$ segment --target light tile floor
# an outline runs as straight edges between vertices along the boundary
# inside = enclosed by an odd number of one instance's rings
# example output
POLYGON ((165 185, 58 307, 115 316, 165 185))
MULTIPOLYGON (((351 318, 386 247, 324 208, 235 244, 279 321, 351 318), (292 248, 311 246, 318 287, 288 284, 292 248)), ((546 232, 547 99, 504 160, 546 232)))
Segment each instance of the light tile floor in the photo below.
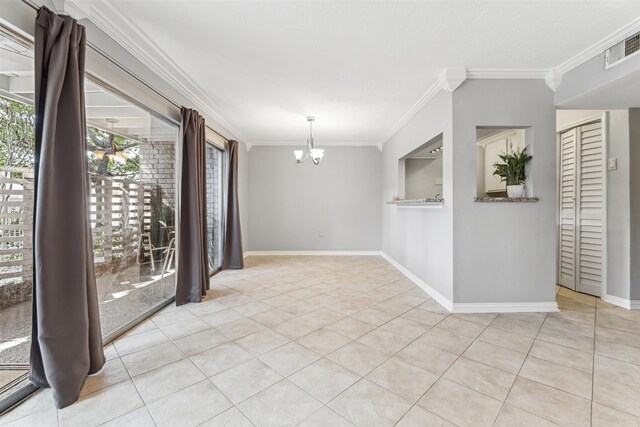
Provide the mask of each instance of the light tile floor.
POLYGON ((450 314, 380 257, 249 257, 243 271, 225 271, 212 280, 213 289, 203 303, 166 308, 107 347, 108 363, 103 371, 87 380, 80 401, 57 412, 49 390, 40 391, 0 420, 0 424, 28 426, 154 426, 250 426, 254 425, 349 426, 397 425, 402 426, 638 426, 640 422, 640 314, 612 306, 595 298, 559 288, 557 299, 562 312, 547 314, 450 314))

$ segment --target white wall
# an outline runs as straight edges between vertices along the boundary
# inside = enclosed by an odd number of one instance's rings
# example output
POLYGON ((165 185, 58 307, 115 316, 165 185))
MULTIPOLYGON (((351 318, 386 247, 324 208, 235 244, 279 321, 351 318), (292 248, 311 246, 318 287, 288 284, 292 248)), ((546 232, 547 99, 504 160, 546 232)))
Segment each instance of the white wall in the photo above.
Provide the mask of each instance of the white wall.
POLYGON ((294 147, 282 146, 254 146, 249 153, 249 244, 245 250, 258 251, 379 251, 381 226, 380 220, 381 154, 376 147, 327 147, 324 158, 318 167, 308 160, 302 164, 296 164, 293 155, 294 147))
POLYGON ((453 293, 452 232, 452 214, 453 210, 451 162, 452 136, 451 120, 452 96, 449 92, 441 91, 383 146, 382 165, 382 185, 384 201, 390 201, 394 195, 399 195, 398 160, 441 133, 443 134, 443 181, 442 192, 445 204, 440 208, 424 208, 400 207, 383 203, 382 208, 382 251, 446 298, 452 300, 453 293))
POLYGON ((453 215, 454 303, 531 302, 555 303, 556 265, 556 173, 555 111, 553 93, 543 80, 470 80, 465 81, 453 94, 453 200, 455 208, 453 215), (541 200, 536 203, 477 203, 472 200, 476 194, 476 126, 497 127, 532 127, 532 141, 527 141, 533 159, 529 165, 527 187, 541 200))

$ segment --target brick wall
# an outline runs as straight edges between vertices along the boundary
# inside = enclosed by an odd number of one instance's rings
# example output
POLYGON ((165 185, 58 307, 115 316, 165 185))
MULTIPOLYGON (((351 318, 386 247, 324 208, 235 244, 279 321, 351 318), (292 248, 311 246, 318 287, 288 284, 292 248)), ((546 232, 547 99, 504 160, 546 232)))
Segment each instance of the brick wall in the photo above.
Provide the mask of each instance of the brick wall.
MULTIPOLYGON (((140 180, 146 183, 159 183, 163 192, 164 203, 174 205, 175 197, 175 141, 155 141, 140 143, 140 180)), ((207 145, 206 154, 206 179, 207 201, 207 221, 209 240, 209 255, 215 267, 220 266, 221 262, 220 258, 221 238, 220 234, 222 215, 222 206, 220 194, 221 188, 221 170, 223 152, 207 145)))
POLYGON ((221 264, 220 256, 221 238, 219 230, 221 229, 222 210, 220 193, 221 185, 221 173, 220 169, 223 152, 210 146, 207 146, 206 153, 206 178, 207 200, 207 221, 209 240, 209 247, 208 245, 209 257, 213 263, 214 267, 219 267, 221 264))
POLYGON ((176 179, 175 174, 175 141, 153 141, 151 142, 142 142, 140 146, 140 180, 146 183, 157 183, 162 187, 164 203, 175 206, 175 183, 176 179))

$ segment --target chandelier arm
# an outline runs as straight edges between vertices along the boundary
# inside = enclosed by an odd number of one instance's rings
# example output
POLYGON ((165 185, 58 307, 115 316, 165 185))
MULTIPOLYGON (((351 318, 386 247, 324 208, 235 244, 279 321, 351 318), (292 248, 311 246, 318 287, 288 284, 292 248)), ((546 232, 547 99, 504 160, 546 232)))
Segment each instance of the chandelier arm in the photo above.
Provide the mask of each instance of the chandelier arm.
MULTIPOLYGON (((296 160, 297 163, 303 163, 308 157, 312 157, 312 161, 315 165, 319 165, 322 158, 322 152, 318 159, 314 158, 311 154, 314 149, 314 143, 312 129, 312 125, 315 118, 310 116, 306 118, 309 123, 309 137, 307 140, 306 150, 303 157, 300 158, 300 160, 296 160)), ((296 151, 302 151, 301 149, 296 151)), ((319 151, 324 151, 323 149, 319 151)))

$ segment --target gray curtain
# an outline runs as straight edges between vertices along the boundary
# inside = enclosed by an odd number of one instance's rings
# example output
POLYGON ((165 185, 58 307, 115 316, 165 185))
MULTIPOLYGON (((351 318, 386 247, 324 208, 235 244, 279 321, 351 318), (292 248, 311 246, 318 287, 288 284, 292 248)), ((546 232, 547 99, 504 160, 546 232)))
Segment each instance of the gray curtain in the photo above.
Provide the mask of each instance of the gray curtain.
POLYGON ((183 107, 181 127, 182 148, 180 214, 179 257, 177 272, 176 305, 180 305, 190 302, 200 302, 209 287, 209 267, 207 247, 206 186, 205 185, 205 125, 204 118, 195 111, 183 107))
POLYGON ((52 388, 56 406, 60 408, 73 403, 78 397, 86 376, 101 369, 105 361, 103 352, 94 265, 91 228, 89 218, 89 201, 90 187, 86 154, 87 149, 85 119, 84 89, 85 29, 72 18, 57 15, 44 7, 38 11, 35 32, 35 102, 36 116, 35 139, 35 187, 33 229, 33 306, 30 380, 37 386, 52 388))
POLYGON ((225 236, 223 250, 222 269, 242 269, 244 266, 240 218, 238 198, 238 154, 239 142, 231 140, 228 144, 227 150, 228 154, 227 201, 225 236))

